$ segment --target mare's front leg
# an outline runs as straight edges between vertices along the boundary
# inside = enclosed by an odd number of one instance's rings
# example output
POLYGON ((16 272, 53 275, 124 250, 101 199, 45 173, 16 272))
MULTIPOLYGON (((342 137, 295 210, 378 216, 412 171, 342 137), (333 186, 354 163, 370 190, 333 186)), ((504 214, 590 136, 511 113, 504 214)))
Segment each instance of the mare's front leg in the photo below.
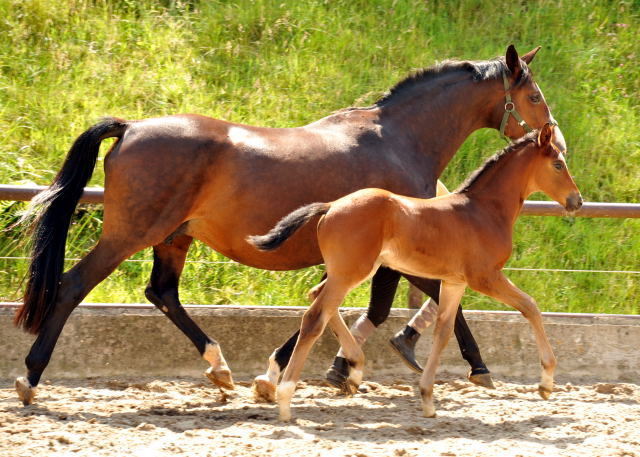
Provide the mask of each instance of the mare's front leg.
POLYGON ((443 281, 441 285, 439 301, 438 314, 434 330, 434 335, 431 352, 419 383, 422 402, 424 417, 435 417, 435 408, 433 400, 433 388, 435 380, 435 374, 440 360, 440 356, 453 332, 456 311, 458 307, 466 286, 464 283, 454 283, 443 281))
POLYGON ((532 327, 539 353, 542 368, 541 377, 541 381, 539 385, 539 394, 544 399, 548 399, 553 391, 554 381, 554 373, 557 362, 551 346, 545 332, 542 320, 542 316, 534 299, 519 289, 501 272, 497 272, 490 280, 484 279, 477 288, 471 281, 469 286, 480 292, 496 299, 518 310, 529 322, 532 327))
POLYGON ((186 235, 177 235, 167 242, 154 246, 154 263, 150 280, 145 292, 146 297, 164 313, 193 343, 201 355, 210 365, 205 374, 213 383, 219 387, 230 389, 235 388, 230 370, 222 354, 219 344, 207 336, 189 316, 180 302, 178 292, 178 284, 188 250, 193 238, 186 235))

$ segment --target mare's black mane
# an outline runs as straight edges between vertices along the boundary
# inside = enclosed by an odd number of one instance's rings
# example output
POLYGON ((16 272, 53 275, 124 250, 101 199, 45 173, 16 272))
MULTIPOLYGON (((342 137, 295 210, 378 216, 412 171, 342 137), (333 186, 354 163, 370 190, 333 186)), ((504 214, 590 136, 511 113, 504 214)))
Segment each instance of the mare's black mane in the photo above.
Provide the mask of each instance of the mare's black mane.
MULTIPOLYGON (((426 83, 444 74, 457 71, 464 71, 470 73, 474 81, 482 81, 500 78, 503 69, 509 77, 510 72, 506 66, 504 57, 499 57, 494 59, 481 61, 467 61, 447 60, 433 66, 415 71, 404 79, 399 82, 394 86, 375 103, 375 106, 381 106, 400 95, 408 93, 419 84, 426 83)), ((520 75, 514 86, 516 87, 531 78, 530 70, 527 65, 523 64, 523 70, 520 75)))

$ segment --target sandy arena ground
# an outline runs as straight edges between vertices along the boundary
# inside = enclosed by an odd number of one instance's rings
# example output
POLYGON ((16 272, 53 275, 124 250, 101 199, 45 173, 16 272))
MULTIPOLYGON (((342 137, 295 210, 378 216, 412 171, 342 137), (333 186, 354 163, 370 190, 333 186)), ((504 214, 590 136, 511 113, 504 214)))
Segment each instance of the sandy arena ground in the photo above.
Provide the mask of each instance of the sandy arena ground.
POLYGON ((43 382, 35 405, 24 408, 18 401, 10 379, 0 381, 0 457, 39 456, 249 456, 407 456, 640 456, 640 384, 560 384, 550 401, 541 401, 533 384, 498 381, 496 391, 483 390, 453 376, 443 375, 436 388, 438 418, 422 418, 415 379, 392 379, 363 383, 364 392, 350 398, 334 396, 334 390, 312 379, 301 383, 293 401, 294 422, 287 424, 279 423, 275 405, 254 403, 248 381, 240 382, 236 391, 225 397, 203 379, 144 380, 95 378, 86 380, 43 382))

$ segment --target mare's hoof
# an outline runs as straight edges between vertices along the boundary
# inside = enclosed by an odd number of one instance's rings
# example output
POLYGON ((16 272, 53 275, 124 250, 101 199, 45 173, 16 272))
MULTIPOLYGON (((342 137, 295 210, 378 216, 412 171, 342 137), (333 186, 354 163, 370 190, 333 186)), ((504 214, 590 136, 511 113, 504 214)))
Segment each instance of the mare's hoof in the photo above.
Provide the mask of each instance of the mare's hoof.
POLYGON ((538 392, 542 399, 547 400, 550 398, 552 391, 550 388, 539 385, 538 388, 538 392))
POLYGON ((272 383, 270 381, 266 375, 260 375, 255 378, 252 385, 252 389, 254 400, 257 402, 261 402, 274 403, 276 400, 276 386, 272 383))
POLYGON ((423 367, 417 362, 414 351, 417 339, 420 335, 416 333, 414 334, 418 337, 407 336, 406 332, 400 331, 388 340, 391 347, 401 358, 401 359, 409 368, 418 373, 422 373, 423 367))
POLYGON ((336 357, 332 366, 327 371, 325 377, 328 384, 339 389, 343 393, 347 395, 354 395, 357 391, 357 387, 349 379, 349 365, 347 360, 342 357, 336 357))
POLYGON ((213 367, 209 367, 206 371, 205 374, 213 384, 221 388, 229 389, 230 390, 234 390, 235 388, 231 373, 228 369, 218 370, 214 370, 213 367))
POLYGON ((18 377, 15 382, 15 387, 20 400, 25 407, 32 404, 34 400, 36 392, 36 388, 31 386, 28 380, 23 377, 18 377))
POLYGON ((471 370, 467 376, 467 377, 470 382, 476 385, 489 389, 496 389, 492 379, 490 372, 482 373, 478 373, 474 374, 471 370))

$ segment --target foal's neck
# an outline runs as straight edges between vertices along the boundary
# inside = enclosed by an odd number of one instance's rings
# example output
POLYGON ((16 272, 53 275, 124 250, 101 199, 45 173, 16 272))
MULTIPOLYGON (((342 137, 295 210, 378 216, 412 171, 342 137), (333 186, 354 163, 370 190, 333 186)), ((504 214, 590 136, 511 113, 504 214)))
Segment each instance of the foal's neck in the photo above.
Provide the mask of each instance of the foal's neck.
POLYGON ((381 118, 383 123, 395 124, 401 126, 395 130, 408 132, 406 140, 418 156, 432 165, 434 177, 439 177, 447 164, 469 135, 480 128, 495 127, 492 123, 493 108, 502 96, 501 87, 496 80, 474 81, 469 73, 464 71, 452 71, 416 86, 414 90, 395 99, 381 107, 381 118))
POLYGON ((513 226, 522 208, 525 199, 531 192, 531 179, 535 158, 533 148, 527 146, 523 149, 514 151, 500 158, 492 167, 469 186, 465 193, 469 199, 490 209, 496 217, 513 226))

